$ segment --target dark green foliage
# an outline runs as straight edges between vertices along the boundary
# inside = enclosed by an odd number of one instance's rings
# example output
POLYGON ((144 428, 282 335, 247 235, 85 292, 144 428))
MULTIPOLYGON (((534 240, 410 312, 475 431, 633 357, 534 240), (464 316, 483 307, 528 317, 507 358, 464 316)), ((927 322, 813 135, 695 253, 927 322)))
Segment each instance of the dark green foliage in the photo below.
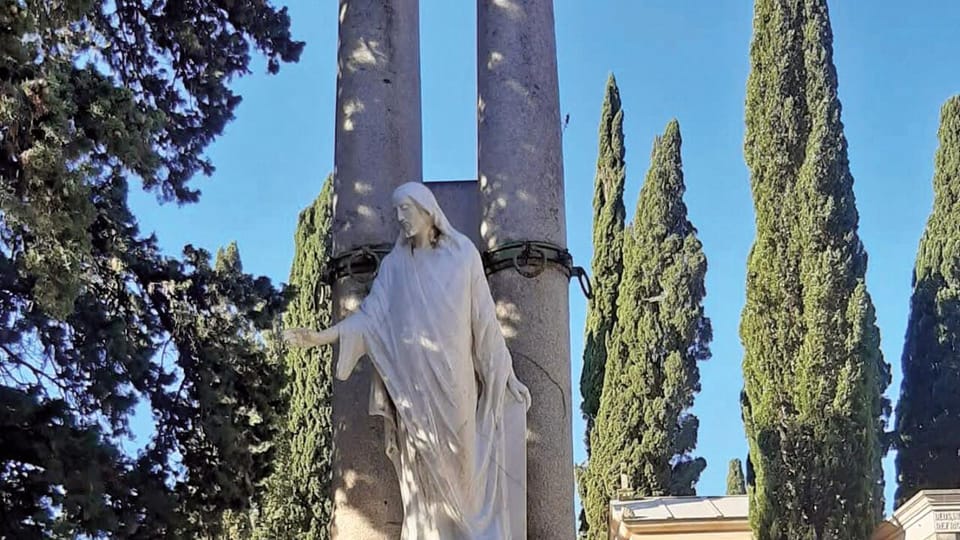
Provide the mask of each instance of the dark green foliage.
POLYGON ((825 0, 756 0, 750 74, 747 88, 745 157, 750 170, 758 232, 748 260, 747 297, 739 331, 745 351, 743 409, 752 473, 750 516, 757 539, 867 539, 882 514, 882 436, 889 407, 882 396, 891 376, 881 355, 873 305, 864 285, 867 257, 857 233, 858 221, 837 92, 837 79, 832 59, 832 34, 825 0))
POLYGON ((732 459, 729 464, 729 468, 727 478, 726 495, 746 495, 746 485, 741 460, 737 459, 732 459))
MULTIPOLYGON (((332 384, 332 349, 328 347, 304 349, 290 349, 285 356, 288 384, 285 395, 289 402, 285 431, 282 435, 274 473, 267 482, 267 490, 259 516, 256 538, 275 540, 320 540, 329 538, 328 526, 332 511, 330 487, 331 478, 332 426, 331 414, 332 384)), ((284 326, 323 329, 331 326, 331 290, 321 279, 323 269, 331 253, 332 179, 328 178, 315 202, 300 214, 295 239, 295 253, 290 275, 290 282, 298 291, 284 316, 284 326)))
MULTIPOLYGON (((614 75, 610 74, 606 84, 599 129, 599 148, 594 185, 593 214, 593 257, 591 269, 593 296, 588 302, 587 311, 584 358, 579 388, 583 399, 581 406, 586 425, 585 441, 588 457, 591 452, 590 437, 599 407, 608 352, 607 347, 616 319, 616 298, 623 269, 623 236, 625 216, 623 197, 625 178, 625 152, 623 128, 623 114, 619 92, 614 75)), ((578 487, 581 499, 585 498, 584 482, 578 473, 578 487)), ((581 511, 580 521, 582 530, 586 525, 585 517, 581 511)))
POLYGON ((613 74, 607 79, 599 130, 599 147, 594 188, 593 211, 593 257, 591 269, 593 297, 588 303, 586 325, 584 360, 580 383, 583 400, 581 407, 587 425, 586 440, 589 454, 589 437, 599 408, 607 356, 607 343, 616 321, 616 297, 623 270, 623 235, 625 216, 623 197, 625 178, 623 115, 619 91, 613 74))
POLYGON ((195 537, 214 533, 223 508, 243 508, 269 469, 280 375, 257 338, 286 302, 268 280, 243 274, 235 247, 223 251, 214 265, 209 253, 187 245, 180 260, 160 253, 155 238, 141 235, 126 202, 131 179, 168 201, 191 202, 198 194, 187 183, 194 174, 213 170, 202 152, 230 119, 239 100, 225 84, 248 70, 251 44, 268 57, 271 72, 283 61, 296 60, 303 45, 289 39, 287 15, 264 3, 186 0, 174 2, 0 0, 0 405, 0 536, 76 538, 82 535, 137 539, 195 537), (129 420, 138 401, 152 410, 157 433, 138 456, 127 456, 119 447, 129 432, 129 420))
POLYGON ((685 190, 681 160, 681 139, 678 122, 672 121, 654 145, 651 166, 639 196, 634 220, 624 235, 624 270, 617 301, 618 316, 612 337, 600 409, 591 439, 593 451, 584 476, 587 496, 584 501, 591 538, 606 538, 607 505, 625 475, 635 496, 695 495, 694 486, 706 464, 705 459, 690 456, 697 442, 698 419, 688 412, 700 387, 698 361, 708 359, 711 325, 703 310, 707 264, 696 230, 687 217, 683 196, 685 190))
POLYGON ((960 96, 954 96, 942 106, 938 149, 935 160, 934 189, 934 205, 920 244, 913 277, 913 294, 902 360, 903 378, 896 416, 898 439, 897 467, 899 483, 896 499, 898 506, 923 489, 960 488, 960 357, 957 353, 960 348, 960 245, 960 149, 960 96))

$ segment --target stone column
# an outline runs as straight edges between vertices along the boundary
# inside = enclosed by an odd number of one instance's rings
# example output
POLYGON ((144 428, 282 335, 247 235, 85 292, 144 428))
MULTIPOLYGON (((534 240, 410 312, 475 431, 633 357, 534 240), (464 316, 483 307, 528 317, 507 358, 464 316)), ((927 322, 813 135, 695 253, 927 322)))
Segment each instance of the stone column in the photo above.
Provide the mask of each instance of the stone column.
MULTIPOLYGON (((486 248, 516 240, 540 240, 566 247, 566 237, 557 62, 552 0, 478 0, 478 169, 483 215, 481 232, 486 248)), ((572 446, 568 280, 558 269, 550 268, 531 280, 510 269, 491 275, 490 283, 518 377, 529 387, 534 401, 528 415, 527 474, 528 538, 533 539, 574 539, 574 480, 572 446)))
MULTIPOLYGON (((334 253, 342 253, 366 244, 392 243, 397 233, 390 198, 393 189, 401 183, 422 180, 422 159, 418 0, 340 0, 335 157, 333 235, 334 253)), ((333 538, 341 540, 374 540, 399 538, 402 510, 396 472, 384 453, 383 420, 368 415, 371 364, 365 359, 347 382, 334 382, 333 397, 334 448, 333 467, 333 538)), ((341 279, 334 287, 335 316, 338 320, 356 308, 367 287, 351 279, 341 279)))

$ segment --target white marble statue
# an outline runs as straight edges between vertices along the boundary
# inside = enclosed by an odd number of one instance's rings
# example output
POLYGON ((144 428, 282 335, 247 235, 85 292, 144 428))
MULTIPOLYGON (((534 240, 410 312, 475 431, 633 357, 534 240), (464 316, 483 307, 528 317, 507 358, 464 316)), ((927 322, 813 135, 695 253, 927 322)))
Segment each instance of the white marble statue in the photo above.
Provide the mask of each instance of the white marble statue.
POLYGON ((383 260, 368 296, 357 311, 327 330, 292 329, 285 332, 285 339, 294 346, 325 345, 340 341, 335 377, 346 380, 361 357, 367 354, 376 370, 370 413, 384 415, 388 429, 387 452, 397 470, 404 513, 402 540, 523 540, 525 536, 525 414, 530 405, 529 391, 515 376, 510 355, 495 314, 495 308, 478 251, 470 240, 451 226, 430 190, 421 183, 407 183, 395 189, 393 202, 402 231, 393 249, 383 260))

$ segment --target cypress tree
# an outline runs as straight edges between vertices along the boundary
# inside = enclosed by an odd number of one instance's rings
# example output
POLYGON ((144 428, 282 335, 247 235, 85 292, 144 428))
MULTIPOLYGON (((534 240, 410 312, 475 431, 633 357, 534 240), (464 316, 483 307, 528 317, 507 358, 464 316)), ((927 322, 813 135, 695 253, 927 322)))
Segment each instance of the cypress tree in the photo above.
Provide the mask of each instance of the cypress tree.
POLYGON ((746 495, 746 486, 741 459, 732 459, 729 464, 727 479, 726 495, 746 495))
POLYGON ((698 419, 688 412, 700 387, 698 361, 708 358, 712 327, 701 306, 705 293, 706 259, 682 198, 685 189, 681 159, 681 139, 678 122, 672 120, 654 146, 651 166, 639 196, 634 221, 624 234, 624 272, 618 295, 618 318, 613 334, 599 413, 591 438, 593 450, 585 476, 585 508, 591 538, 606 538, 608 500, 616 493, 621 474, 626 474, 635 496, 695 495, 694 485, 707 462, 690 456, 697 442, 698 419))
POLYGON ((939 133, 939 146, 935 160, 933 208, 920 244, 914 272, 911 307, 902 359, 903 379, 896 414, 898 440, 897 467, 899 484, 896 496, 897 505, 904 503, 921 489, 960 488, 960 357, 957 353, 960 348, 960 270, 957 266, 960 254, 957 232, 960 228, 960 102, 960 96, 954 96, 942 106, 939 133))
POLYGON ((747 87, 745 156, 749 168, 756 215, 756 238, 748 259, 747 297, 739 330, 745 351, 743 413, 753 474, 750 508, 751 522, 758 539, 868 538, 882 514, 881 440, 889 407, 881 395, 889 382, 889 369, 881 355, 873 305, 865 286, 867 257, 857 233, 858 221, 837 92, 837 79, 832 59, 832 34, 825 0, 756 0, 750 74, 747 87))
MULTIPOLYGON (((590 436, 599 407, 608 352, 608 342, 616 320, 616 298, 623 268, 623 235, 625 216, 623 197, 625 178, 625 154, 622 105, 615 76, 611 73, 607 79, 601 113, 598 140, 598 154, 594 184, 593 213, 593 257, 591 267, 593 296, 588 302, 583 366, 580 382, 580 389, 582 397, 581 409, 586 425, 585 442, 588 458, 591 452, 590 436)), ((582 475, 584 468, 580 466, 577 470, 577 483, 581 498, 585 498, 585 479, 582 475)), ((581 533, 587 528, 586 517, 582 509, 580 517, 581 533)))
POLYGON ((588 304, 583 368, 580 383, 583 400, 581 407, 587 428, 585 437, 589 455, 590 449, 589 436, 594 424, 599 407, 607 358, 608 341, 616 320, 616 298, 623 268, 623 254, 622 250, 625 213, 623 198, 625 179, 625 153, 623 127, 623 115, 619 91, 614 75, 610 73, 606 85, 599 129, 599 145, 594 186, 593 211, 593 257, 591 266, 593 297, 588 304))
MULTIPOLYGON (((324 540, 330 537, 328 526, 333 509, 330 495, 332 439, 331 409, 332 389, 332 350, 327 346, 306 349, 290 349, 284 353, 288 384, 285 394, 289 404, 286 420, 286 430, 282 436, 274 474, 269 478, 255 537, 274 540, 324 540)), ((284 316, 284 326, 323 329, 331 325, 331 290, 322 280, 322 271, 331 253, 332 179, 328 176, 316 201, 300 213, 295 237, 295 252, 290 274, 290 283, 298 291, 284 316)))

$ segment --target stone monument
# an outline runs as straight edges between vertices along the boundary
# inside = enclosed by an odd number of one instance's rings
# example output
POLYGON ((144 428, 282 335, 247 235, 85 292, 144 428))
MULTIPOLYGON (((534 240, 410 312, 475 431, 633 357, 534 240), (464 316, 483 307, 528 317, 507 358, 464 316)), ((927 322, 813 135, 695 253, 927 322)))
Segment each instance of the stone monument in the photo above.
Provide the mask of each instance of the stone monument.
MULTIPOLYGON (((478 0, 478 40, 477 69, 478 91, 478 175, 483 211, 481 231, 487 252, 495 253, 528 241, 537 241, 542 251, 533 250, 532 259, 567 248, 557 61, 552 0, 478 0)), ((490 283, 519 378, 530 388, 534 400, 528 418, 528 534, 531 539, 574 539, 574 488, 569 318, 569 273, 554 264, 537 275, 535 268, 518 272, 511 268, 490 275, 490 283)))
POLYGON ((935 489, 921 490, 895 510, 892 516, 879 525, 870 540, 960 540, 960 488, 955 489, 935 489))
MULTIPOLYGON (((478 0, 478 179, 441 192, 456 201, 477 201, 480 219, 462 232, 471 239, 479 239, 497 316, 519 380, 528 387, 533 401, 527 417, 527 485, 525 510, 527 535, 531 539, 573 539, 574 530, 568 279, 573 269, 566 248, 559 104, 552 0, 478 0)), ((393 221, 391 194, 403 182, 422 180, 422 159, 419 40, 419 6, 417 0, 340 0, 334 188, 334 288, 335 318, 340 321, 358 308, 398 232, 393 221)), ((333 537, 339 540, 399 539, 404 515, 400 482, 383 446, 389 425, 368 414, 371 384, 375 384, 375 368, 364 358, 347 381, 334 381, 333 537)), ((512 500, 511 508, 524 503, 512 500)))
POLYGON ((528 389, 517 379, 496 315, 480 255, 471 241, 451 226, 430 190, 418 182, 398 187, 392 198, 402 230, 395 245, 380 265, 370 291, 357 311, 326 330, 293 329, 286 332, 287 341, 299 346, 340 344, 335 371, 338 380, 347 380, 363 355, 374 364, 369 413, 383 417, 386 427, 385 447, 399 481, 404 514, 400 538, 407 540, 494 540, 525 539, 526 522, 512 519, 511 514, 525 514, 525 416, 531 400, 528 389), (511 508, 510 499, 522 503, 511 508))

